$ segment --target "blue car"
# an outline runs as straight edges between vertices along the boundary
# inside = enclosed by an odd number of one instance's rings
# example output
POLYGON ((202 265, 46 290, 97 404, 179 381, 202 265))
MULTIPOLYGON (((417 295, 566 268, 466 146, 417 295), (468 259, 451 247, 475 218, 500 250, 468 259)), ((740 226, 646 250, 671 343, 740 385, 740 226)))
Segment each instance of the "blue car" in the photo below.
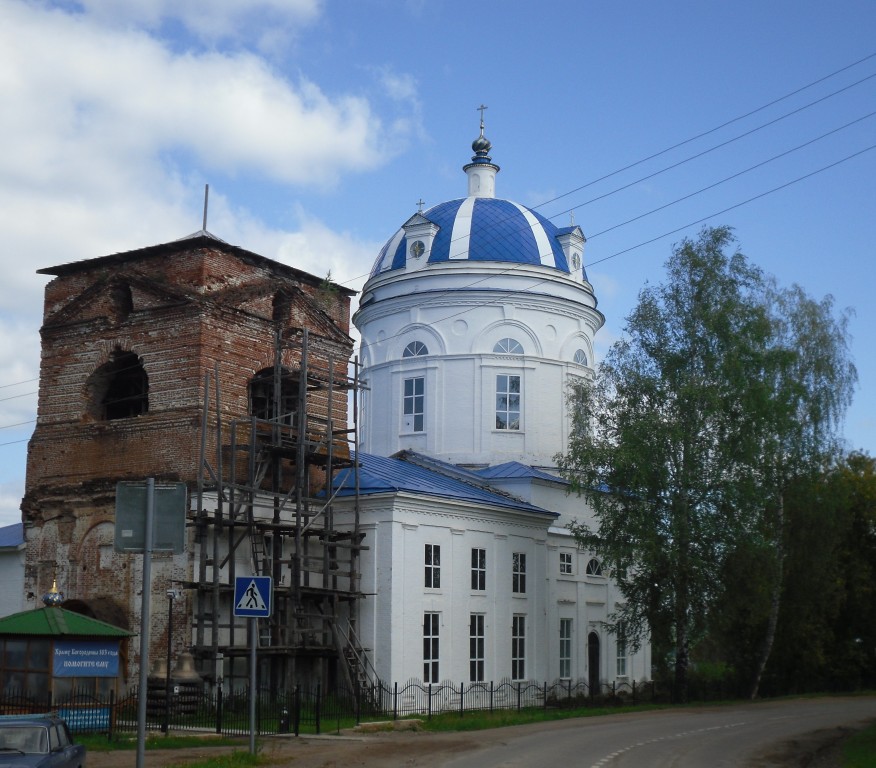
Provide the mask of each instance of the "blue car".
POLYGON ((0 768, 85 768, 85 747, 74 743, 66 723, 61 718, 50 716, 0 716, 0 768))

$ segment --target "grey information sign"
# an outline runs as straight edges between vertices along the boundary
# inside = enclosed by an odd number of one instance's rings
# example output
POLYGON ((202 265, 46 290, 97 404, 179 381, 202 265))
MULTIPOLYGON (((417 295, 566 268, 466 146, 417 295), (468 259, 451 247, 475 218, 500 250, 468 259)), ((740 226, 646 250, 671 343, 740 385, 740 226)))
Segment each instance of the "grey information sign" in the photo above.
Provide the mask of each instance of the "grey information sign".
MULTIPOLYGON (((185 528, 187 497, 186 483, 160 484, 156 483, 154 488, 153 536, 152 551, 168 551, 178 554, 185 551, 185 528)), ((121 553, 143 553, 145 548, 146 482, 118 482, 116 488, 116 513, 114 550, 121 553)))

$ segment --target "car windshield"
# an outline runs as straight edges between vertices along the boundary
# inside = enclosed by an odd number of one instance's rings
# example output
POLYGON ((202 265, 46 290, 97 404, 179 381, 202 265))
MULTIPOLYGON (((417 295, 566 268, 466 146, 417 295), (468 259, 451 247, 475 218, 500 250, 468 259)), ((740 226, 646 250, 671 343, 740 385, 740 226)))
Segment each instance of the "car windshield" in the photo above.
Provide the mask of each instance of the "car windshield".
POLYGON ((2 725, 0 729, 0 750, 16 750, 26 753, 48 753, 47 728, 36 726, 2 725))

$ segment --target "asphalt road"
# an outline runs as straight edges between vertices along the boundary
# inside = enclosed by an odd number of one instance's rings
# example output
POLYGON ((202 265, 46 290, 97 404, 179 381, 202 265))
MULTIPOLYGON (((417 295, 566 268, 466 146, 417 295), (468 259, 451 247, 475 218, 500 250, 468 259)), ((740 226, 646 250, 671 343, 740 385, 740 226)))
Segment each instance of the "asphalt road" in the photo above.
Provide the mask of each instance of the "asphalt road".
POLYGON ((748 768, 787 765, 788 743, 814 732, 843 726, 856 728, 876 720, 876 696, 764 702, 723 707, 662 711, 556 722, 540 726, 509 729, 504 739, 434 764, 452 768, 532 768, 543 766, 565 766, 578 768, 748 768))

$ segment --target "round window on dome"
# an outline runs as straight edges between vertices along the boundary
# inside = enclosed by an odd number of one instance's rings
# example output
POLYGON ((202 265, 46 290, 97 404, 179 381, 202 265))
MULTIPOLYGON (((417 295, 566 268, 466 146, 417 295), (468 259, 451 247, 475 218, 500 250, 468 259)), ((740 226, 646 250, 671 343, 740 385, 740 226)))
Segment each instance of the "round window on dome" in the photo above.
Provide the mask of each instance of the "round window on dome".
POLYGON ((417 259, 421 257, 425 251, 425 244, 420 240, 415 240, 410 246, 409 250, 412 257, 417 259))
POLYGON ((578 270, 581 266, 581 256, 577 252, 572 255, 572 261, 573 269, 578 270))
POLYGON ((586 366, 588 365, 588 360, 586 352, 582 349, 577 349, 574 355, 574 363, 579 365, 586 366))

